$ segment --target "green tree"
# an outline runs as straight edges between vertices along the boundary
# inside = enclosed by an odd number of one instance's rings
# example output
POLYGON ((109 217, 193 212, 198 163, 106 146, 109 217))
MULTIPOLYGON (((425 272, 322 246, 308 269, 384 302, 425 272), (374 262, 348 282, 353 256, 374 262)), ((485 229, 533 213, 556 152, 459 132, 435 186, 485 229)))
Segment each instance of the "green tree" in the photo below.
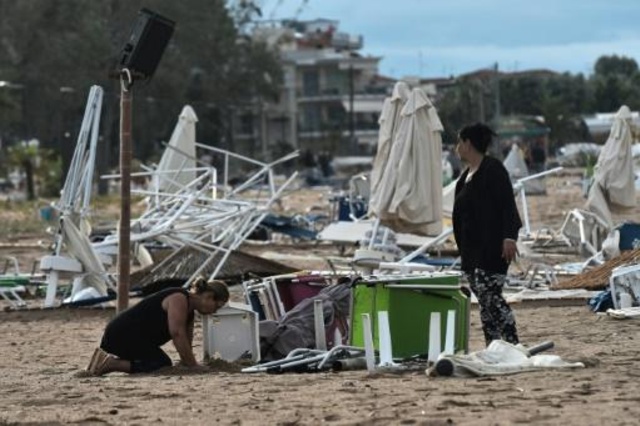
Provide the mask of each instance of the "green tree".
POLYGON ((38 151, 37 145, 31 144, 23 141, 22 143, 16 144, 8 148, 8 161, 10 166, 18 167, 18 168, 25 173, 27 198, 30 200, 35 200, 36 196, 35 183, 35 173, 38 151))
POLYGON ((7 148, 9 166, 17 167, 25 174, 27 198, 30 200, 36 199, 38 195, 49 197, 54 197, 59 195, 59 187, 58 183, 61 179, 62 167, 60 156, 54 150, 39 147, 37 143, 29 142, 21 142, 7 148))
MULTIPOLYGON (((624 103, 633 110, 640 110, 640 73, 636 61, 632 59, 613 55, 600 57, 594 64, 594 74, 587 78, 581 74, 573 75, 569 73, 558 74, 548 73, 503 73, 500 77, 500 92, 501 115, 527 115, 542 116, 551 130, 550 138, 552 147, 573 140, 589 140, 590 136, 582 118, 583 115, 596 112, 614 112, 624 103)), ((455 141, 455 133, 463 124, 484 119, 488 122, 495 114, 493 101, 496 95, 495 88, 483 73, 459 78, 454 86, 446 89, 438 102, 438 110, 446 130, 444 137, 445 142, 451 143, 455 141)))
POLYGON ((616 111, 622 105, 627 105, 632 109, 636 109, 640 108, 640 86, 637 85, 640 80, 640 73, 637 62, 633 59, 622 56, 613 55, 611 56, 603 56, 598 59, 594 66, 594 73, 591 79, 591 83, 594 91, 594 106, 597 111, 608 112, 616 111))
POLYGON ((483 83, 471 78, 460 78, 455 86, 447 89, 442 97, 438 102, 438 113, 445 129, 443 136, 443 143, 448 144, 454 144, 457 139, 457 132, 464 125, 473 122, 484 120, 493 112, 487 101, 487 91, 486 87, 483 83))
POLYGON ((604 77, 614 75, 622 76, 630 78, 638 73, 638 64, 634 59, 615 55, 607 56, 605 55, 598 58, 594 66, 594 71, 596 76, 602 76, 604 77))
POLYGON ((540 98, 543 91, 544 79, 539 77, 523 75, 523 76, 508 76, 502 76, 500 90, 500 99, 503 111, 508 114, 517 114, 540 115, 540 98))

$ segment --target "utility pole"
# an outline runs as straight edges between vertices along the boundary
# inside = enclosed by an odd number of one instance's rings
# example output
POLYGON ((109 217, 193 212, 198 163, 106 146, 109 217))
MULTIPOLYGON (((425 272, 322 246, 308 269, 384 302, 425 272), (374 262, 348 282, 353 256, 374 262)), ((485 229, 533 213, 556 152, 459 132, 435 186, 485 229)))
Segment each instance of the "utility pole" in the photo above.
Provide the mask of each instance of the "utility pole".
POLYGON ((292 63, 285 70, 285 86, 287 90, 287 96, 289 123, 289 128, 291 147, 294 149, 298 149, 297 124, 297 110, 296 87, 296 67, 294 63, 292 63))
POLYGON ((355 135, 355 122, 354 99, 354 68, 351 63, 348 70, 349 82, 349 138, 350 148, 353 152, 353 154, 357 154, 357 149, 355 135))
POLYGON ((479 121, 484 123, 486 119, 485 115, 484 100, 485 91, 483 82, 481 80, 477 80, 478 91, 478 95, 479 117, 479 121))
MULTIPOLYGON (((493 80, 494 86, 494 91, 495 109, 493 123, 493 127, 494 131, 499 132, 500 128, 501 115, 500 94, 500 78, 499 73, 498 64, 497 61, 494 65, 494 76, 493 80)), ((497 158, 501 158, 501 153, 499 147, 501 146, 501 142, 494 144, 491 149, 493 153, 497 158)))
POLYGON ((500 119, 501 114, 500 95, 500 84, 498 64, 497 61, 494 66, 494 85, 495 107, 495 117, 494 119, 497 126, 500 119))
POLYGON ((260 132, 262 155, 263 161, 267 162, 269 161, 268 148, 268 143, 267 132, 268 134, 267 125, 266 112, 265 103, 263 98, 260 94, 259 98, 260 118, 260 132))

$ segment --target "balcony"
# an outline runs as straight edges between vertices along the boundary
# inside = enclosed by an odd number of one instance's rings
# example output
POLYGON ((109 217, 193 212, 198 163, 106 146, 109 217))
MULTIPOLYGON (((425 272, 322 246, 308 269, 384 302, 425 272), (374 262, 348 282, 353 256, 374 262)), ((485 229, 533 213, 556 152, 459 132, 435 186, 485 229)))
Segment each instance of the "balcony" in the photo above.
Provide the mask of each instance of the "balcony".
MULTIPOLYGON (((346 137, 349 136, 349 129, 347 121, 343 123, 337 122, 332 123, 315 123, 308 125, 299 124, 298 129, 299 134, 303 137, 318 137, 330 134, 339 134, 346 137)), ((379 128, 378 123, 357 121, 355 125, 355 132, 356 136, 365 136, 369 137, 373 135, 377 136, 379 128)))
MULTIPOLYGON (((349 97, 350 93, 348 88, 328 87, 318 87, 320 88, 308 89, 298 89, 296 92, 298 102, 316 102, 341 101, 349 97)), ((357 87, 354 91, 354 96, 357 98, 380 98, 382 101, 387 94, 386 88, 368 86, 361 89, 357 87)))

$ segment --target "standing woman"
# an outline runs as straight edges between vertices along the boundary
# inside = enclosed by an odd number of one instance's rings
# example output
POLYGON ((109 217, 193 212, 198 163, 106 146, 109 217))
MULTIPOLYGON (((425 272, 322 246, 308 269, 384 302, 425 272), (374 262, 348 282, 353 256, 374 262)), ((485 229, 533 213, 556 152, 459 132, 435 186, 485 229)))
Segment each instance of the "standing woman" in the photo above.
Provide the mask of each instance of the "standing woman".
POLYGON ((194 311, 204 315, 214 313, 229 300, 229 292, 225 282, 213 280, 208 282, 201 278, 194 280, 191 292, 181 288, 169 288, 155 293, 114 317, 106 327, 100 346, 95 350, 87 370, 92 374, 98 376, 112 372, 140 373, 149 372, 172 365, 171 358, 160 348, 171 339, 180 357, 182 365, 195 368, 198 364, 192 351, 194 311))
POLYGON ((479 303, 482 326, 487 346, 492 340, 501 339, 513 344, 519 343, 514 314, 502 295, 502 289, 506 281, 506 275, 510 262, 514 260, 518 253, 516 243, 519 229, 522 225, 515 202, 513 190, 507 170, 498 159, 485 155, 495 133, 487 125, 479 123, 466 126, 459 132, 456 150, 461 159, 468 166, 461 175, 456 185, 453 218, 454 235, 461 255, 461 266, 479 303))

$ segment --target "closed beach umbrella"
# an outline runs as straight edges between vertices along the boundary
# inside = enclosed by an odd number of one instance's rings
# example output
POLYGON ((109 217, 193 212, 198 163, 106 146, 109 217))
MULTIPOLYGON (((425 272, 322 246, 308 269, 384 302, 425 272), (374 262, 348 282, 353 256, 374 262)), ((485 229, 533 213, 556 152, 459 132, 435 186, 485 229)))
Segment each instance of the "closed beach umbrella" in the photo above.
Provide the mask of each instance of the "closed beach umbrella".
POLYGON ((184 186, 192 182, 196 177, 195 167, 196 147, 195 127, 198 120, 194 110, 188 105, 183 108, 169 142, 168 146, 165 150, 157 168, 157 174, 153 177, 154 181, 154 186, 158 191, 172 193, 180 189, 180 185, 184 186))
POLYGON ((622 106, 616 114, 609 136, 599 155, 595 170, 593 182, 588 194, 587 209, 600 217, 612 227, 613 221, 611 214, 611 210, 628 209, 636 206, 633 161, 631 147, 633 140, 631 125, 632 116, 628 106, 622 106))
POLYGON ((65 217, 61 219, 61 229, 64 243, 70 255, 80 262, 83 267, 82 281, 75 282, 72 291, 72 297, 77 293, 87 287, 92 287, 96 289, 101 296, 106 296, 109 287, 114 288, 114 283, 108 274, 98 255, 93 248, 87 236, 81 229, 76 226, 72 217, 65 217))
POLYGON ((394 187, 388 183, 392 176, 391 168, 389 168, 389 158, 393 141, 400 121, 400 117, 402 109, 408 98, 410 93, 410 87, 404 82, 397 82, 394 87, 392 96, 385 99, 382 112, 379 121, 380 131, 379 129, 378 147, 371 174, 371 192, 369 208, 378 218, 384 210, 389 201, 394 187))
POLYGON ((517 144, 514 143, 511 148, 508 155, 503 162, 503 164, 507 170, 512 181, 514 181, 529 175, 529 171, 527 166, 524 160, 524 156, 522 151, 517 144))
MULTIPOLYGON (((389 160, 392 172, 394 189, 389 203, 380 217, 382 223, 397 232, 401 232, 432 236, 439 235, 442 231, 442 145, 441 134, 443 127, 435 108, 423 90, 416 88, 411 93, 401 113, 401 120, 393 143, 389 160)), ((391 182, 384 181, 385 186, 391 182)))

